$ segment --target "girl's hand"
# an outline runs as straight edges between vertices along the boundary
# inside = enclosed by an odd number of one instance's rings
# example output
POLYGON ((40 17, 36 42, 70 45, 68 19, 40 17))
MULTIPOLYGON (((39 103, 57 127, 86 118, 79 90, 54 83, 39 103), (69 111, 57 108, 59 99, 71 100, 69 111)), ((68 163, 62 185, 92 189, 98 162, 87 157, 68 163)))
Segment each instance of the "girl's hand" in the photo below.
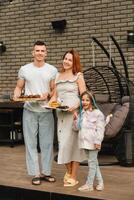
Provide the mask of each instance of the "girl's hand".
POLYGON ((101 144, 94 144, 95 149, 96 149, 100 150, 101 148, 101 144))
POLYGON ((73 119, 76 120, 77 120, 78 116, 78 114, 79 113, 75 112, 73 114, 73 119))

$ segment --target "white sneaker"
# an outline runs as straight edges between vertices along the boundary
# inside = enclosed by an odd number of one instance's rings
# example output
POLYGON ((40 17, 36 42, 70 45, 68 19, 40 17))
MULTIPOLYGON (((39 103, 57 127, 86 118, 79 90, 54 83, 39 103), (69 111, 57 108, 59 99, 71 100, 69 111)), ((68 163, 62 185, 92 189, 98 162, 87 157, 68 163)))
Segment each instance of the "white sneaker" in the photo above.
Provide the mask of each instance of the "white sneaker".
POLYGON ((85 184, 78 188, 79 191, 93 191, 94 190, 92 185, 89 185, 85 184))
POLYGON ((104 189, 104 184, 102 182, 100 185, 99 183, 96 187, 96 190, 101 191, 104 189))

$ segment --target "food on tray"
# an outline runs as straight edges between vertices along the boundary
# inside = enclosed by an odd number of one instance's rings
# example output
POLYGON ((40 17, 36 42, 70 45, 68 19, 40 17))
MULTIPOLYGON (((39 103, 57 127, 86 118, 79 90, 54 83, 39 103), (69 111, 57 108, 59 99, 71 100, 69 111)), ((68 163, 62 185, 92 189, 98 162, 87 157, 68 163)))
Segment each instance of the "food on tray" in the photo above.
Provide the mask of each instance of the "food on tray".
POLYGON ((13 100, 15 101, 27 101, 40 100, 41 98, 41 96, 37 94, 35 95, 22 95, 16 99, 13 100))
POLYGON ((38 95, 22 95, 18 98, 40 98, 41 96, 37 94, 38 95))
POLYGON ((56 101, 52 101, 54 102, 49 102, 48 104, 43 106, 44 107, 47 109, 58 109, 66 111, 70 108, 67 106, 61 105, 61 103, 56 101))
POLYGON ((53 108, 56 108, 62 105, 60 104, 62 103, 55 101, 52 102, 51 103, 50 101, 49 106, 53 108))

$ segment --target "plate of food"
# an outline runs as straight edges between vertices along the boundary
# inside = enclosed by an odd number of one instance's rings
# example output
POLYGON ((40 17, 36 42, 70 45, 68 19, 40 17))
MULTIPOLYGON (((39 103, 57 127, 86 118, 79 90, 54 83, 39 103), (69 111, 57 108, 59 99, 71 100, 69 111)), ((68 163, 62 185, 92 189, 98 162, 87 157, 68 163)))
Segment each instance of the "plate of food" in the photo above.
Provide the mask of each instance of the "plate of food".
POLYGON ((69 107, 68 106, 64 106, 60 104, 62 103, 56 101, 52 101, 54 102, 51 102, 43 106, 44 108, 49 109, 54 109, 67 111, 69 107))
POLYGON ((21 95, 21 96, 15 99, 13 99, 13 101, 18 102, 24 102, 29 101, 30 102, 39 101, 43 100, 40 95, 21 95))
POLYGON ((69 107, 67 106, 66 106, 62 105, 64 106, 60 106, 56 109, 64 111, 68 111, 69 107))

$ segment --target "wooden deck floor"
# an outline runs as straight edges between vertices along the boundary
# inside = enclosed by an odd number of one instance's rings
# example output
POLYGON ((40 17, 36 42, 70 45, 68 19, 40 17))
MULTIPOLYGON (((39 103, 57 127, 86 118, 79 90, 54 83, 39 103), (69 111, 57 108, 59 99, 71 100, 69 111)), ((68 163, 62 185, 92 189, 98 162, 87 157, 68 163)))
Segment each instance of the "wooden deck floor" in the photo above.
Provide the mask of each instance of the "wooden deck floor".
MULTIPOLYGON (((62 179, 65 172, 65 169, 63 165, 58 165, 54 160, 53 167, 53 175, 56 176, 57 180, 55 183, 48 183, 44 182, 39 186, 35 186, 31 185, 31 180, 28 176, 26 171, 25 160, 25 152, 24 145, 19 145, 12 148, 5 146, 0 146, 0 185, 7 186, 17 187, 41 191, 45 191, 58 193, 62 194, 73 195, 84 197, 100 199, 111 200, 134 200, 134 167, 122 167, 118 165, 106 166, 101 166, 101 170, 104 178, 105 187, 104 191, 100 192, 96 191, 90 192, 80 192, 76 189, 85 182, 86 175, 88 170, 87 166, 80 166, 79 171, 79 185, 72 187, 68 187, 66 188, 63 186, 62 179)), ((110 162, 110 156, 100 156, 100 163, 110 162)), ((112 160, 113 162, 113 157, 112 160)))

